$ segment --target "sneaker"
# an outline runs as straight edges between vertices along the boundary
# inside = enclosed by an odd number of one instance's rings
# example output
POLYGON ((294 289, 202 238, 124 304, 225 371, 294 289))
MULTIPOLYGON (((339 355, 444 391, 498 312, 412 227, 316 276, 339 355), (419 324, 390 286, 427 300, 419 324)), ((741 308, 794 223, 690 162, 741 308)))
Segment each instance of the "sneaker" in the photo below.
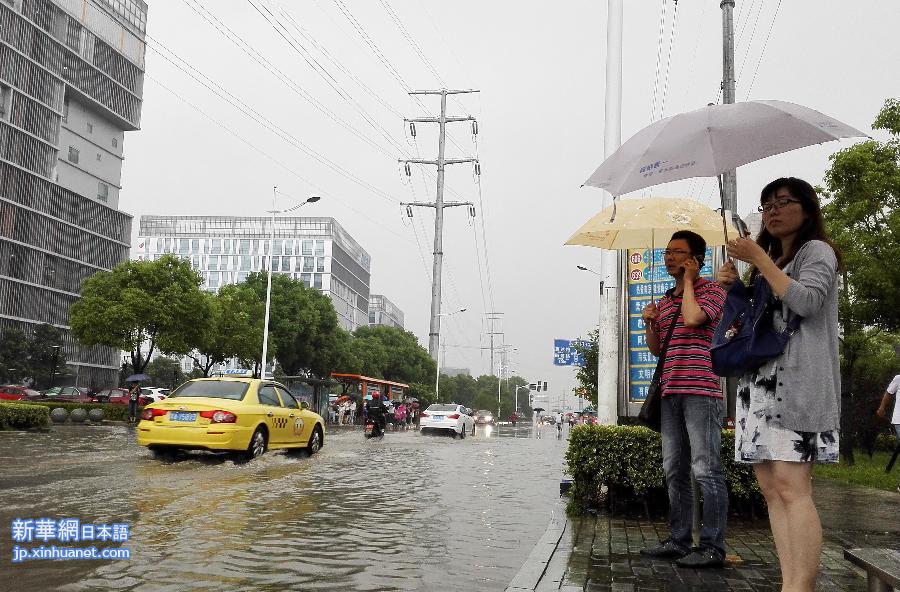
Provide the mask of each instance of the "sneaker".
POLYGON ((694 550, 691 553, 676 560, 676 565, 680 567, 696 569, 715 568, 722 568, 724 563, 723 555, 716 549, 709 547, 702 547, 694 550))
POLYGON ((648 557, 666 559, 678 559, 690 554, 690 548, 676 542, 670 539, 666 539, 655 546, 641 549, 640 554, 648 557))

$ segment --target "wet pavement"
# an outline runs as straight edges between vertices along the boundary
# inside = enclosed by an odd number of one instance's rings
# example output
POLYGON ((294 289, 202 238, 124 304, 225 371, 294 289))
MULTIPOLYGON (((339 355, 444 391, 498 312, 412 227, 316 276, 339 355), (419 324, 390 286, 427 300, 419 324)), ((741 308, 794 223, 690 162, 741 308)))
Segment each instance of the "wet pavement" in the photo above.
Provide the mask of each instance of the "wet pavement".
POLYGON ((387 434, 383 441, 365 442, 359 430, 328 433, 323 451, 309 459, 274 452, 244 465, 210 455, 192 454, 169 463, 158 461, 134 442, 134 429, 126 425, 60 426, 43 435, 0 431, 0 525, 0 561, 5 562, 0 590, 96 591, 107 590, 161 591, 410 590, 504 590, 545 530, 560 489, 565 444, 546 432, 543 439, 533 439, 530 427, 502 427, 500 436, 483 432, 463 440, 405 432, 387 434), (12 564, 11 520, 39 518, 79 518, 84 523, 128 523, 131 560, 28 561, 12 564))
MULTIPOLYGON (((519 592, 523 589, 538 590, 634 592, 647 591, 775 591, 780 590, 780 574, 775 550, 767 521, 731 521, 726 534, 727 560, 724 569, 695 570, 678 568, 670 561, 652 560, 639 555, 640 548, 654 544, 669 534, 663 522, 598 515, 567 520, 561 527, 552 554, 542 558, 546 566, 539 578, 527 578, 527 565, 508 589, 519 592), (530 584, 520 589, 522 581, 530 584)), ((843 558, 843 549, 870 547, 900 549, 900 494, 817 479, 814 485, 814 494, 823 525, 824 542, 817 589, 824 591, 866 591, 868 586, 863 572, 843 558)))

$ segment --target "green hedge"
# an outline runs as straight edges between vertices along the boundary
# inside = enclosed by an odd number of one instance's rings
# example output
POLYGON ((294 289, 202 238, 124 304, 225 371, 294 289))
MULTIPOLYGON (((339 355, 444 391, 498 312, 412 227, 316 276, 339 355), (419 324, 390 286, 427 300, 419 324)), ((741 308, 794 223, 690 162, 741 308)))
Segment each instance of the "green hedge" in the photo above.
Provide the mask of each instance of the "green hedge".
MULTIPOLYGON (((667 502, 660 435, 648 428, 636 426, 615 426, 583 425, 572 429, 566 454, 567 472, 573 477, 572 498, 569 511, 577 513, 596 507, 608 507, 640 503, 646 512, 663 513, 667 502), (601 485, 607 488, 607 496, 601 496, 601 485)), ((742 512, 748 510, 751 515, 765 506, 751 466, 734 462, 734 431, 724 430, 722 436, 722 463, 732 508, 742 512)))
POLYGON ((21 404, 10 402, 0 402, 0 429, 24 430, 39 429, 45 429, 49 428, 50 422, 50 409, 45 407, 26 404, 21 404))
MULTIPOLYGON (((45 407, 49 409, 59 408, 63 408, 70 412, 74 409, 80 408, 89 411, 96 408, 104 410, 104 420, 109 421, 127 421, 128 417, 128 405, 115 404, 83 403, 49 402, 32 401, 25 403, 23 400, 18 402, 33 406, 45 407)), ((140 414, 142 407, 138 407, 138 415, 140 414)))

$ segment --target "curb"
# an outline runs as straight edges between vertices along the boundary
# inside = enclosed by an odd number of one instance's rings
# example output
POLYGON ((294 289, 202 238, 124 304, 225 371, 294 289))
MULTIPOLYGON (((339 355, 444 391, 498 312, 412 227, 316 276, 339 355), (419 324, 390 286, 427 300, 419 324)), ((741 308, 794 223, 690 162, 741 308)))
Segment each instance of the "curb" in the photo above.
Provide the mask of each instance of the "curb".
POLYGON ((565 514, 565 498, 561 498, 553 507, 550 521, 546 530, 536 544, 520 569, 506 588, 504 592, 529 592, 553 590, 561 590, 565 592, 581 590, 577 587, 560 588, 566 567, 567 554, 563 551, 558 553, 560 542, 566 531, 570 529, 571 525, 565 514))

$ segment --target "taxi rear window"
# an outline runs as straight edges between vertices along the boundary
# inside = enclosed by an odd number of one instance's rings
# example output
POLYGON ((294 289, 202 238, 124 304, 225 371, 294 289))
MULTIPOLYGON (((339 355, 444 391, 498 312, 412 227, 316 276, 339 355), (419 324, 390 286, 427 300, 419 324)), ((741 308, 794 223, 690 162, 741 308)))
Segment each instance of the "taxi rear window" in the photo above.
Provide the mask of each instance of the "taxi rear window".
POLYGON ((248 383, 235 381, 217 380, 213 381, 205 381, 189 382, 182 385, 171 394, 169 398, 184 397, 203 397, 218 398, 234 400, 242 400, 248 389, 248 383))

